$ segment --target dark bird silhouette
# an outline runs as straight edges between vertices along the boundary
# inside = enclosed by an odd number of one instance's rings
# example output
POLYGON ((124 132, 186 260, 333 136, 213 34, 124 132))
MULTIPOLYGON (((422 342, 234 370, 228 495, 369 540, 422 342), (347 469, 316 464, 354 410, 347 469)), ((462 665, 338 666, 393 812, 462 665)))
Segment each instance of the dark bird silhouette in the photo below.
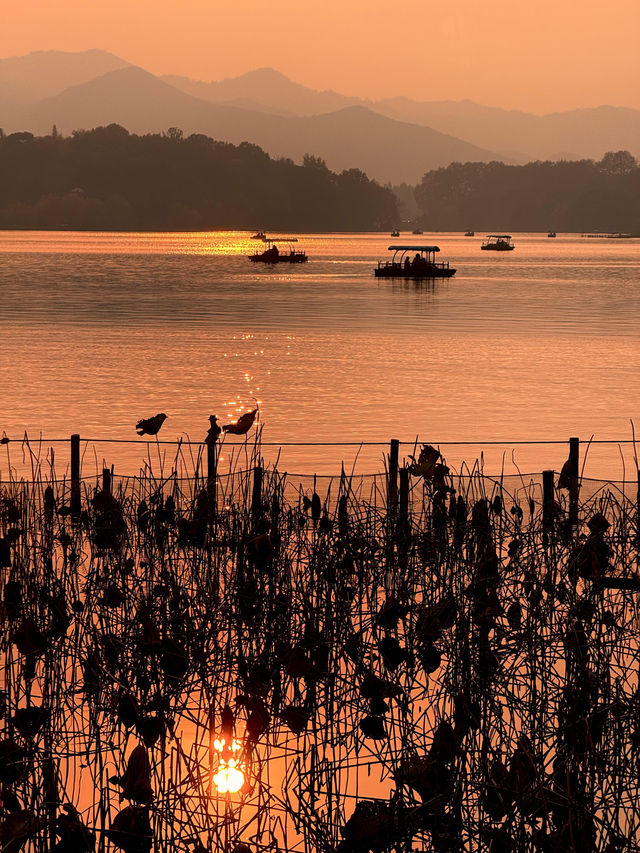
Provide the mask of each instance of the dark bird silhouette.
POLYGON ((147 419, 142 419, 137 422, 136 429, 138 431, 138 435, 142 435, 146 434, 151 435, 157 435, 167 417, 166 413, 159 413, 154 416, 147 419))
POLYGON ((235 423, 227 424, 223 425, 222 429, 227 433, 234 435, 246 435, 253 425, 258 412, 258 408, 255 409, 240 416, 235 423))
POLYGON ((222 431, 221 427, 217 424, 217 415, 210 415, 209 418, 210 423, 210 427, 208 431, 205 439, 205 443, 210 444, 215 444, 222 431))

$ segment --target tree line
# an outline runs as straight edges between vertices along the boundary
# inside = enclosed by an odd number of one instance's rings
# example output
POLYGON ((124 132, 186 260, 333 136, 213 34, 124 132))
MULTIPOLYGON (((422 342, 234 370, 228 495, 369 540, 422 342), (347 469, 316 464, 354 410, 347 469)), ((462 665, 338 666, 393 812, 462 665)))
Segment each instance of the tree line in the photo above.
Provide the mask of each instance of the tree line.
POLYGON ((413 192, 420 210, 417 221, 425 230, 432 230, 545 231, 586 232, 590 231, 640 233, 640 165, 628 151, 609 152, 599 161, 588 160, 549 162, 536 161, 518 167, 499 162, 452 163, 447 167, 427 172, 413 192))
POLYGON ((256 145, 245 142, 238 145, 216 141, 200 133, 186 137, 175 127, 162 134, 135 135, 116 124, 62 136, 54 128, 49 136, 35 137, 29 133, 0 134, 0 228, 48 229, 55 228, 110 230, 207 230, 214 229, 371 230, 392 228, 399 219, 394 192, 372 181, 358 168, 332 173, 322 159, 307 154, 301 166, 288 159, 273 159, 256 145))

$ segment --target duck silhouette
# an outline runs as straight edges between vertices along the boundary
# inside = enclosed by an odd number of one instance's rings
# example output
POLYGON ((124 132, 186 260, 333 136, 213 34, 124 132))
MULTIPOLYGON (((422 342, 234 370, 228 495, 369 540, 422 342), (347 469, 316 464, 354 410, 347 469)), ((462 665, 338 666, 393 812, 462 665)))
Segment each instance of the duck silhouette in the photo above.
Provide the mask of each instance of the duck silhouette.
POLYGON ((244 435, 248 433, 255 421, 258 412, 258 408, 257 408, 240 416, 235 423, 225 424, 222 428, 224 432, 234 435, 244 435))
POLYGON ((141 436, 145 434, 156 436, 168 416, 164 413, 159 413, 154 416, 146 419, 140 419, 136 425, 137 434, 141 436))

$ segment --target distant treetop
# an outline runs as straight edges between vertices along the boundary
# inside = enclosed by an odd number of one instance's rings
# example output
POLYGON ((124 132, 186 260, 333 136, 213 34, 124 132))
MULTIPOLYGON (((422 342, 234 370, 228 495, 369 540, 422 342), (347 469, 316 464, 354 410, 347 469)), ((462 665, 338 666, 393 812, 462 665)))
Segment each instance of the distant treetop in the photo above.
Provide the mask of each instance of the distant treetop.
POLYGON ((54 127, 50 136, 36 137, 26 132, 0 136, 0 227, 32 228, 65 227, 80 229, 185 229, 254 228, 256 223, 267 229, 307 230, 360 230, 389 229, 399 218, 394 194, 354 168, 339 174, 331 172, 322 158, 307 154, 301 166, 288 159, 273 159, 254 143, 229 144, 198 133, 185 137, 181 129, 171 126, 164 134, 135 135, 116 123, 87 130, 79 129, 63 138, 54 127))
POLYGON ((629 151, 612 151, 605 154, 600 161, 586 160, 550 162, 535 161, 522 166, 506 165, 498 162, 484 163, 453 163, 448 167, 427 172, 415 190, 415 199, 421 211, 416 220, 424 229, 445 230, 465 230, 472 226, 477 230, 548 231, 582 232, 587 231, 640 233, 640 166, 629 151))

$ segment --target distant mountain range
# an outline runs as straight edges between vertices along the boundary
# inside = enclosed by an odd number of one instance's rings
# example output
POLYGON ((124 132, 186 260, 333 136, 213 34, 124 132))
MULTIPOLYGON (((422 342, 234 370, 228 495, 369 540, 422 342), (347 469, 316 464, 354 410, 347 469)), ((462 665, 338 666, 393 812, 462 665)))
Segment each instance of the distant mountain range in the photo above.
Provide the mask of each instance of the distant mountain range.
POLYGON ((247 107, 281 115, 312 115, 358 105, 399 121, 429 127, 499 153, 500 157, 522 162, 538 159, 556 159, 601 158, 606 151, 624 149, 640 153, 640 110, 608 106, 540 115, 485 106, 469 100, 455 101, 417 101, 402 97, 371 101, 342 95, 332 91, 319 92, 297 84, 273 69, 264 68, 218 82, 205 83, 178 76, 163 76, 165 81, 187 93, 212 102, 247 107))
POLYGON ((600 159, 607 151, 624 149, 640 155, 640 110, 609 106, 553 113, 540 116, 524 112, 484 106, 470 101, 417 102, 404 98, 395 98, 377 102, 375 109, 383 114, 396 119, 434 127, 441 131, 472 140, 475 144, 506 152, 510 158, 522 163, 534 160, 551 160, 600 159))
POLYGON ((40 51, 24 56, 0 59, 0 110, 6 111, 9 104, 16 111, 36 103, 44 98, 57 95, 69 87, 83 83, 109 72, 130 64, 109 52, 97 50, 89 50, 81 53, 71 53, 55 51, 40 51))
POLYGON ((346 107, 358 105, 371 107, 372 103, 356 97, 350 97, 331 91, 316 91, 294 82, 279 72, 269 68, 261 68, 234 78, 230 78, 217 82, 209 82, 195 81, 185 77, 169 75, 162 76, 163 80, 187 93, 211 102, 221 103, 269 112, 274 114, 306 116, 337 111, 346 107))
POLYGON ((372 102, 330 91, 319 92, 295 83, 273 69, 259 69, 235 78, 209 83, 173 76, 157 77, 111 54, 99 50, 73 54, 51 51, 0 60, 0 126, 7 132, 27 130, 37 134, 49 133, 54 123, 61 134, 116 122, 137 133, 162 132, 173 126, 181 128, 185 134, 202 133, 233 144, 246 141, 258 144, 273 156, 300 160, 306 152, 323 158, 334 172, 357 167, 383 183, 417 183, 425 172, 458 161, 489 161, 524 162, 534 159, 600 158, 608 150, 626 149, 640 154, 640 110, 606 106, 540 116, 484 106, 468 101, 415 101, 401 97, 372 102))

